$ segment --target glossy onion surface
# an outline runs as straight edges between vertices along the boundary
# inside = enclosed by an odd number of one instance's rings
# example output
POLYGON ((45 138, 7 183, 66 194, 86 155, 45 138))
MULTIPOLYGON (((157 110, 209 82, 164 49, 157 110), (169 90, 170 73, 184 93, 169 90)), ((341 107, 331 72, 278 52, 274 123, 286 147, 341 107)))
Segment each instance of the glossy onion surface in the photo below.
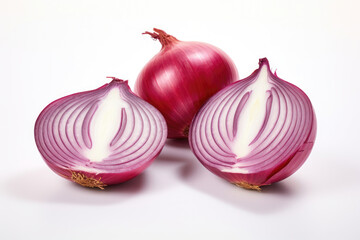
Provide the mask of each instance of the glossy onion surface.
POLYGON ((40 114, 35 124, 35 138, 36 144, 43 158, 49 167, 60 176, 88 187, 104 188, 104 186, 123 182, 132 178, 141 173, 153 160, 159 154, 165 143, 167 133, 166 122, 158 110, 131 92, 127 82, 114 78, 111 82, 95 90, 77 93, 59 99, 49 104, 40 114))
POLYGON ((231 182, 243 187, 251 189, 259 189, 263 185, 267 185, 281 180, 291 175, 302 165, 309 155, 314 143, 316 132, 316 117, 311 102, 305 93, 297 87, 281 79, 271 72, 268 61, 265 57, 260 60, 258 69, 248 77, 228 86, 213 96, 201 109, 192 122, 189 138, 190 145, 196 156, 205 167, 215 174, 231 182))
POLYGON ((145 32, 151 35, 154 39, 158 39, 162 45, 161 51, 157 54, 148 62, 139 75, 135 85, 135 93, 153 105, 162 113, 166 120, 168 128, 168 138, 187 138, 190 124, 194 116, 200 108, 210 97, 221 89, 238 79, 237 70, 231 59, 221 50, 209 44, 198 42, 190 42, 180 41, 163 31, 158 29, 154 29, 157 33, 145 32))

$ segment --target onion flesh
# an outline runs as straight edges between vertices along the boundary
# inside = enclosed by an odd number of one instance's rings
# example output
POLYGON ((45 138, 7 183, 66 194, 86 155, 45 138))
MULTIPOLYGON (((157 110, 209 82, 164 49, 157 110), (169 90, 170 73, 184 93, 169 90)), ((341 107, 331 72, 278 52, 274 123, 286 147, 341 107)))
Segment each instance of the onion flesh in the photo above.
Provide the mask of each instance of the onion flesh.
POLYGON ((232 82, 238 80, 237 70, 231 59, 221 50, 207 43, 181 41, 159 29, 154 29, 155 33, 146 32, 146 34, 150 34, 153 38, 159 40, 162 45, 161 51, 152 58, 144 67, 139 75, 135 84, 135 93, 158 109, 162 113, 166 120, 168 128, 168 138, 187 138, 190 124, 194 116, 205 102, 214 94, 232 82))
POLYGON ((37 147, 48 166, 55 172, 65 178, 84 186, 103 188, 107 185, 115 184, 129 180, 142 172, 156 157, 164 146, 167 134, 166 121, 158 110, 132 93, 126 81, 114 78, 111 82, 95 90, 77 93, 61 98, 49 104, 40 114, 35 124, 35 139, 37 147))
POLYGON ((201 109, 195 117, 191 125, 189 139, 191 148, 201 163, 213 173, 233 183, 246 188, 255 189, 260 189, 260 186, 267 185, 284 179, 291 175, 303 164, 309 155, 313 146, 316 134, 316 117, 311 102, 305 93, 297 87, 281 79, 271 72, 268 59, 260 59, 259 66, 249 77, 231 84, 213 96, 201 109))

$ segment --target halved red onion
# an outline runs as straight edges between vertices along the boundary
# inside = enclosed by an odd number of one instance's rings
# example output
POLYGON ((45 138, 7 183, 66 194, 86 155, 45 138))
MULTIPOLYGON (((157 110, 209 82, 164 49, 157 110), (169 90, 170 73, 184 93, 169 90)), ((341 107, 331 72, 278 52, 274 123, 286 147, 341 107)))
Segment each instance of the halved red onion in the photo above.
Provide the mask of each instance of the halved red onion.
POLYGON ((37 147, 48 166, 55 172, 65 178, 84 186, 101 188, 105 186, 126 181, 138 175, 158 156, 164 145, 167 135, 166 121, 157 109, 132 93, 126 81, 114 78, 111 82, 97 89, 73 94, 59 99, 49 104, 40 114, 35 124, 35 139, 37 147))
POLYGON ((195 117, 191 125, 189 139, 191 148, 201 163, 214 174, 242 187, 259 190, 261 185, 268 185, 286 178, 292 174, 302 165, 309 155, 313 146, 316 134, 316 117, 311 102, 305 93, 297 87, 281 79, 271 72, 268 60, 264 58, 259 60, 259 69, 255 70, 249 77, 231 84, 213 96, 201 109, 195 117))

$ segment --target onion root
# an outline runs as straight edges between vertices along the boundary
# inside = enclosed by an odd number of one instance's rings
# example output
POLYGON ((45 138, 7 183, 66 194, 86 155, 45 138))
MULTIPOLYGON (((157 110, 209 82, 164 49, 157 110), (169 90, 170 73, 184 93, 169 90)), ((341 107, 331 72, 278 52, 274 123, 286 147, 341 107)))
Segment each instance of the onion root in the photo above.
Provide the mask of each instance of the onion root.
POLYGON ((81 173, 72 171, 71 174, 72 174, 71 179, 72 181, 81 185, 82 186, 93 188, 98 188, 102 190, 104 190, 104 187, 108 186, 102 182, 100 177, 98 180, 87 176, 81 173))
POLYGON ((237 186, 250 190, 254 190, 261 191, 261 190, 260 186, 247 183, 248 182, 241 182, 237 183, 233 183, 237 186))

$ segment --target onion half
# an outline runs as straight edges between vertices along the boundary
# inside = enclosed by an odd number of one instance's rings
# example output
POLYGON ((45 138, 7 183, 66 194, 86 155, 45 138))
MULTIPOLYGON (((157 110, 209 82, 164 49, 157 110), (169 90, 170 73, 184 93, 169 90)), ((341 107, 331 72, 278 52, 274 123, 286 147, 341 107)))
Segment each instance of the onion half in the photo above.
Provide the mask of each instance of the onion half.
POLYGON ((316 134, 316 117, 311 102, 305 93, 296 86, 281 79, 271 72, 268 60, 264 58, 259 60, 259 68, 248 77, 232 84, 215 94, 201 109, 195 117, 191 125, 189 137, 190 146, 197 158, 208 170, 225 179, 244 188, 260 190, 260 186, 267 185, 285 179, 296 171, 305 161, 309 155, 313 146, 316 134))
POLYGON ((48 166, 60 176, 84 186, 103 188, 107 185, 123 182, 140 174, 158 156, 164 145, 167 135, 166 121, 158 110, 132 93, 126 81, 114 78, 111 82, 97 89, 73 94, 59 99, 49 104, 39 115, 35 124, 35 139, 37 147, 48 166))
POLYGON ((231 59, 221 50, 207 43, 197 42, 180 41, 174 37, 159 29, 154 28, 155 33, 145 32, 161 42, 162 46, 161 51, 152 58, 144 67, 138 77, 135 86, 135 93, 158 109, 163 115, 167 122, 169 138, 187 138, 190 124, 194 116, 205 102, 214 94, 226 86, 238 79, 237 69, 231 59))

